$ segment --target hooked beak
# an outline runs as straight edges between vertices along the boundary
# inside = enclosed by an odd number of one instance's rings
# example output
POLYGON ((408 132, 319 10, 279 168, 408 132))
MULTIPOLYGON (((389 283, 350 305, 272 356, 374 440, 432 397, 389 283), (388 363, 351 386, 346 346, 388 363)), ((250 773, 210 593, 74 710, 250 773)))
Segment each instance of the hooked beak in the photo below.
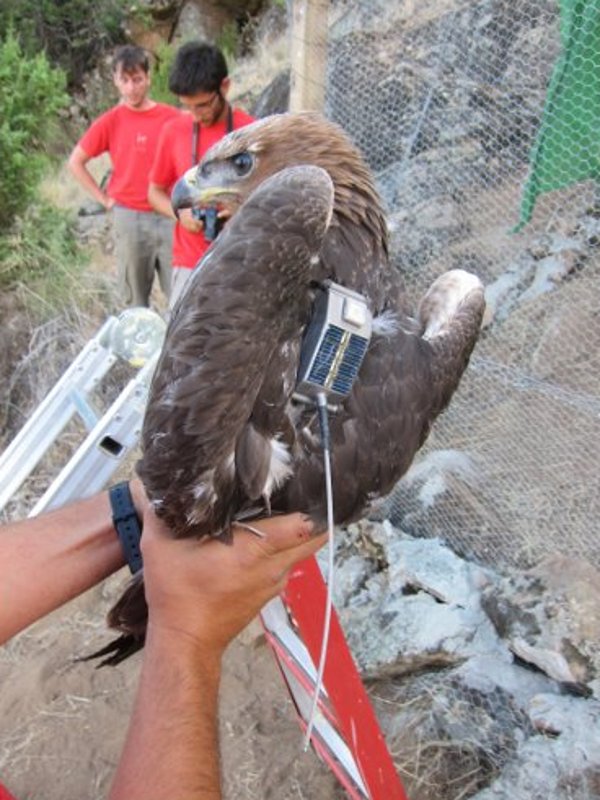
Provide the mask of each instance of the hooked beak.
POLYGON ((171 206, 177 218, 181 209, 202 207, 216 204, 220 202, 230 202, 240 194, 237 190, 219 185, 215 182, 211 184, 208 180, 199 177, 197 167, 192 167, 177 182, 174 186, 171 193, 171 206))
POLYGON ((198 203, 200 193, 195 185, 196 169, 195 167, 186 172, 176 183, 173 188, 171 194, 171 205, 174 212, 177 217, 179 216, 179 211, 184 208, 191 208, 198 203))

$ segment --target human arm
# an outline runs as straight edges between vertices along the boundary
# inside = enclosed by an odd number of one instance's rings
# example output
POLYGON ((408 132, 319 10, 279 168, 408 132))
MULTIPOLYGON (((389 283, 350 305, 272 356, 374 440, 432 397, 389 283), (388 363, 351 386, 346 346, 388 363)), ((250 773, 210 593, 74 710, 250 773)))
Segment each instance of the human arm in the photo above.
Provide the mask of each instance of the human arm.
MULTIPOLYGON (((107 491, 88 499, 84 499, 33 518, 3 526, 0 535, 0 571, 2 578, 0 585, 0 644, 27 626, 94 585, 124 565, 123 552, 112 521, 112 515, 107 491)), ((139 481, 132 481, 130 485, 137 510, 141 513, 147 502, 139 481)))
POLYGON ((218 693, 221 671, 221 659, 226 646, 260 610, 268 600, 283 589, 290 566, 314 553, 325 543, 326 536, 313 537, 311 524, 299 514, 252 523, 266 535, 262 538, 235 527, 233 544, 229 546, 218 541, 172 540, 151 511, 145 515, 142 545, 146 591, 149 609, 149 621, 140 682, 125 744, 109 800, 152 800, 171 796, 183 800, 220 800, 220 784, 218 748, 218 693))
POLYGON ((99 203, 109 210, 114 206, 115 201, 102 190, 86 166, 91 158, 83 148, 79 144, 74 147, 68 161, 68 166, 70 171, 81 186, 99 203))

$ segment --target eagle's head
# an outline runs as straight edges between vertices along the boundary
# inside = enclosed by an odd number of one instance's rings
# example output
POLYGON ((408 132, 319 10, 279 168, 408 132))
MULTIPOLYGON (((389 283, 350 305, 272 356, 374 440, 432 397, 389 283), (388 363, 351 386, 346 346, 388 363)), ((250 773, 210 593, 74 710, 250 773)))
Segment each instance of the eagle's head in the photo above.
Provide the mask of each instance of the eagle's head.
POLYGON ((379 200, 370 171, 359 152, 339 126, 312 112, 304 112, 296 114, 288 113, 267 117, 230 134, 212 147, 197 166, 190 169, 175 185, 171 197, 174 210, 212 205, 228 209, 230 213, 235 213, 254 189, 270 176, 287 167, 309 165, 321 167, 329 173, 335 188, 334 215, 350 216, 357 219, 370 214, 377 218, 377 234, 385 239, 385 226, 379 200))
POLYGON ((287 168, 311 165, 326 170, 333 184, 334 198, 331 223, 323 242, 320 254, 323 276, 365 295, 373 313, 378 313, 387 307, 397 305, 403 292, 399 273, 390 265, 388 257, 388 231, 385 216, 372 174, 359 152, 341 127, 312 112, 273 115, 233 132, 213 146, 198 165, 189 170, 176 184, 172 193, 173 210, 214 206, 223 211, 223 217, 234 215, 255 189, 271 176, 287 168))

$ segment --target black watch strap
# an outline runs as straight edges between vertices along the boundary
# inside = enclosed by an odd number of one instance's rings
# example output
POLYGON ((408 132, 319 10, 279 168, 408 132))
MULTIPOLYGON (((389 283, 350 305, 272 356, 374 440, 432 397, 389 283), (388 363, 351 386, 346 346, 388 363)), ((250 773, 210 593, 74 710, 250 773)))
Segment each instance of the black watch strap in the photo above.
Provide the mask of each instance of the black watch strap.
POLYGON ((123 482, 109 488, 109 496, 112 512, 113 523, 122 546, 125 558, 133 575, 143 567, 140 543, 142 528, 132 498, 128 482, 123 482))

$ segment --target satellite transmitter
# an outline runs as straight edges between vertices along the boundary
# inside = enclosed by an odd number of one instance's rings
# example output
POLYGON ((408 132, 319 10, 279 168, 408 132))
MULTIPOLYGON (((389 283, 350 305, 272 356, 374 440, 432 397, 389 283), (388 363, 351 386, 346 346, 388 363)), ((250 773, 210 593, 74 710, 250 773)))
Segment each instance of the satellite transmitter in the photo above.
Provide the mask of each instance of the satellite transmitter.
POLYGON ((296 386, 296 399, 313 401, 319 395, 324 393, 330 402, 336 403, 349 395, 367 349, 372 329, 372 317, 366 302, 362 295, 330 281, 325 281, 316 298, 312 317, 305 334, 302 346, 296 386))

